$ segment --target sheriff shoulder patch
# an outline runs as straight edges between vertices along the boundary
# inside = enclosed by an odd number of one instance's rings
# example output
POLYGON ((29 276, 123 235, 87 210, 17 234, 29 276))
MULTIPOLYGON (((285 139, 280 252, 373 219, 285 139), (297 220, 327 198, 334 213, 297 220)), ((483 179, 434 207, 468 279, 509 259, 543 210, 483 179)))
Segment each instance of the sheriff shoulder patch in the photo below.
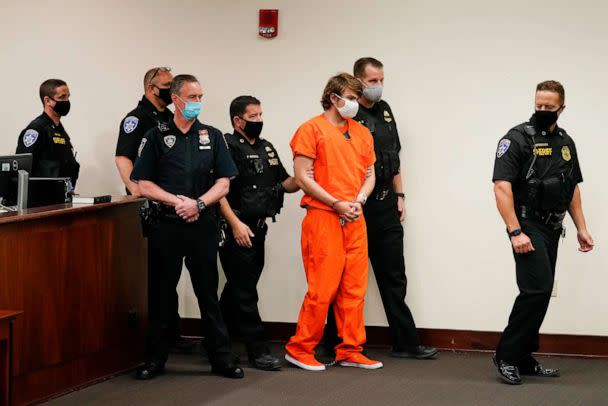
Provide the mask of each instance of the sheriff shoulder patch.
POLYGON ((23 139, 23 143, 26 148, 30 147, 37 141, 39 134, 36 130, 32 129, 28 129, 24 134, 23 139))
POLYGON ((123 125, 123 129, 126 134, 133 132, 136 128, 138 124, 139 120, 139 118, 134 116, 129 116, 124 120, 123 125))
POLYGON ((507 151, 509 148, 511 144, 511 140, 507 139, 501 139, 499 143, 496 154, 497 158, 501 158, 507 151))

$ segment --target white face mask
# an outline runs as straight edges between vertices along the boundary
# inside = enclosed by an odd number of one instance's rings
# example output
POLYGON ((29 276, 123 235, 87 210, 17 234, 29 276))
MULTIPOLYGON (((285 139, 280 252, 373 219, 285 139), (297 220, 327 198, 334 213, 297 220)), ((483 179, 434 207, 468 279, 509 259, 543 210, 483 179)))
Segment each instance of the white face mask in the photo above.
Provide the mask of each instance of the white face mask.
POLYGON ((359 105, 357 101, 343 98, 336 94, 333 94, 337 97, 345 102, 344 107, 339 107, 336 105, 338 111, 342 118, 346 119, 355 117, 359 109, 359 105))
POLYGON ((363 96, 368 100, 373 103, 375 103, 381 100, 382 96, 383 89, 383 85, 378 85, 376 86, 365 86, 363 92, 363 96))

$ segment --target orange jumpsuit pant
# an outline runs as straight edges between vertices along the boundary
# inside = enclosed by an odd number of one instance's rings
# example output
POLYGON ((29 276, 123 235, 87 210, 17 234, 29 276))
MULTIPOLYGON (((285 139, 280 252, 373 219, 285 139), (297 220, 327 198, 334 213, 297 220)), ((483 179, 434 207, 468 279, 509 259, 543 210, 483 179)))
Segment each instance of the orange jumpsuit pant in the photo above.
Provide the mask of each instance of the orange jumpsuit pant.
POLYGON ((368 256, 366 226, 363 216, 353 222, 341 226, 337 213, 319 209, 309 209, 302 223, 302 253, 308 288, 299 315, 296 332, 286 346, 287 353, 297 359, 305 355, 314 355, 314 349, 322 338, 329 306, 333 302, 338 335, 343 342, 336 347, 336 361, 347 359, 352 353, 361 352, 366 338, 363 313, 365 296, 368 280, 368 256))

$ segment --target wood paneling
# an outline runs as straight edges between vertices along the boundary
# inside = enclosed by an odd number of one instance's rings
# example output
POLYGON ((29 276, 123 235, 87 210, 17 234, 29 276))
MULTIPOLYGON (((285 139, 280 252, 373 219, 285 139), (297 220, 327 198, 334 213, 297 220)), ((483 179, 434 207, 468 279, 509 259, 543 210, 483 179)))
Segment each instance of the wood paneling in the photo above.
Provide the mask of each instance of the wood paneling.
POLYGON ((12 330, 13 324, 17 316, 21 315, 22 311, 0 310, 0 406, 12 405, 12 382, 11 378, 12 364, 12 330))
POLYGON ((16 405, 40 400, 136 365, 142 359, 145 322, 147 318, 147 286, 146 245, 141 233, 138 212, 142 201, 127 198, 107 204, 72 207, 68 205, 55 206, 49 210, 32 209, 18 216, 0 217, 0 308, 24 309, 24 315, 15 323, 14 340, 15 345, 14 380, 16 405))

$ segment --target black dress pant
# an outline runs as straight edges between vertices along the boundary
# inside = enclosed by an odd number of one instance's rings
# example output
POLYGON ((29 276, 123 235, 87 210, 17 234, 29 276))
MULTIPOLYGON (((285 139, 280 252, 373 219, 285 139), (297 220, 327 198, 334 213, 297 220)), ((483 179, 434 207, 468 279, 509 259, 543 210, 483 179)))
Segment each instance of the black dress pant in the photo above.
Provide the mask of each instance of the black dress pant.
POLYGON ((520 219, 522 231, 531 239, 534 251, 524 254, 514 254, 516 266, 516 275, 519 292, 512 309, 507 326, 502 335, 496 351, 497 358, 511 364, 526 368, 533 362, 531 354, 539 350, 539 331, 548 308, 553 287, 559 238, 561 234, 561 228, 553 229, 534 221, 520 219))
MULTIPOLYGON (((375 200, 372 195, 364 207, 364 214, 367 226, 368 246, 369 257, 378 286, 388 323, 393 350, 398 351, 419 345, 420 341, 414 320, 411 312, 405 301, 407 282, 405 271, 404 250, 403 246, 404 232, 400 219, 400 214, 397 208, 397 198, 394 193, 390 193, 385 200, 375 200)), ((325 334, 326 345, 333 345, 338 342, 333 314, 330 308, 328 315, 328 322, 325 334)))
POLYGON ((270 353, 265 337, 264 329, 258 308, 258 298, 257 285, 264 267, 265 245, 265 240, 268 228, 266 224, 255 221, 244 221, 250 228, 255 235, 251 238, 252 248, 242 247, 237 244, 230 230, 227 230, 225 246, 220 249, 220 260, 227 280, 221 295, 220 304, 223 316, 231 336, 241 340, 246 344, 250 359, 254 359, 261 355, 270 353))
MULTIPOLYGON (((177 291, 174 292, 173 298, 174 318, 173 322, 170 327, 170 346, 174 345, 179 340, 181 336, 180 331, 180 323, 181 319, 179 313, 179 304, 177 291)), ((156 297, 148 294, 148 306, 149 312, 156 304, 151 302, 158 299, 156 297)), ((153 250, 148 250, 148 264, 152 264, 154 260, 154 254, 153 250)), ((154 279, 150 276, 151 269, 148 265, 148 280, 149 282, 154 279)), ((131 193, 128 188, 125 188, 126 194, 131 196, 131 193)), ((148 227, 142 222, 142 226, 144 230, 148 227)), ((180 275, 178 275, 178 282, 181 275, 181 268, 180 270, 180 275)), ((144 231, 144 236, 147 237, 148 236, 144 231)), ((145 204, 150 204, 148 200, 145 204)), ((150 285, 148 290, 150 291, 150 285)))
POLYGON ((186 223, 180 220, 162 220, 151 227, 148 242, 150 254, 149 291, 150 301, 149 319, 150 323, 147 345, 147 360, 165 363, 168 357, 169 348, 175 317, 175 306, 176 290, 184 259, 200 309, 204 339, 203 343, 207 351, 210 361, 214 365, 224 365, 234 360, 230 347, 230 341, 222 316, 217 295, 218 281, 217 256, 218 232, 216 219, 210 214, 203 214, 195 223, 186 223))
MULTIPOLYGON (((172 295, 171 301, 171 305, 174 316, 169 328, 169 345, 172 346, 178 342, 181 337, 180 330, 180 326, 179 303, 177 290, 175 290, 172 295)), ((148 252, 148 279, 149 283, 155 279, 152 275, 151 264, 153 264, 157 255, 153 250, 149 249, 148 252)), ((153 295, 149 294, 148 299, 148 308, 150 313, 154 307, 159 305, 153 302, 159 299, 158 295, 153 295)), ((178 283, 181 276, 181 267, 177 276, 178 283)), ((149 293, 151 290, 151 285, 149 285, 149 293)))

